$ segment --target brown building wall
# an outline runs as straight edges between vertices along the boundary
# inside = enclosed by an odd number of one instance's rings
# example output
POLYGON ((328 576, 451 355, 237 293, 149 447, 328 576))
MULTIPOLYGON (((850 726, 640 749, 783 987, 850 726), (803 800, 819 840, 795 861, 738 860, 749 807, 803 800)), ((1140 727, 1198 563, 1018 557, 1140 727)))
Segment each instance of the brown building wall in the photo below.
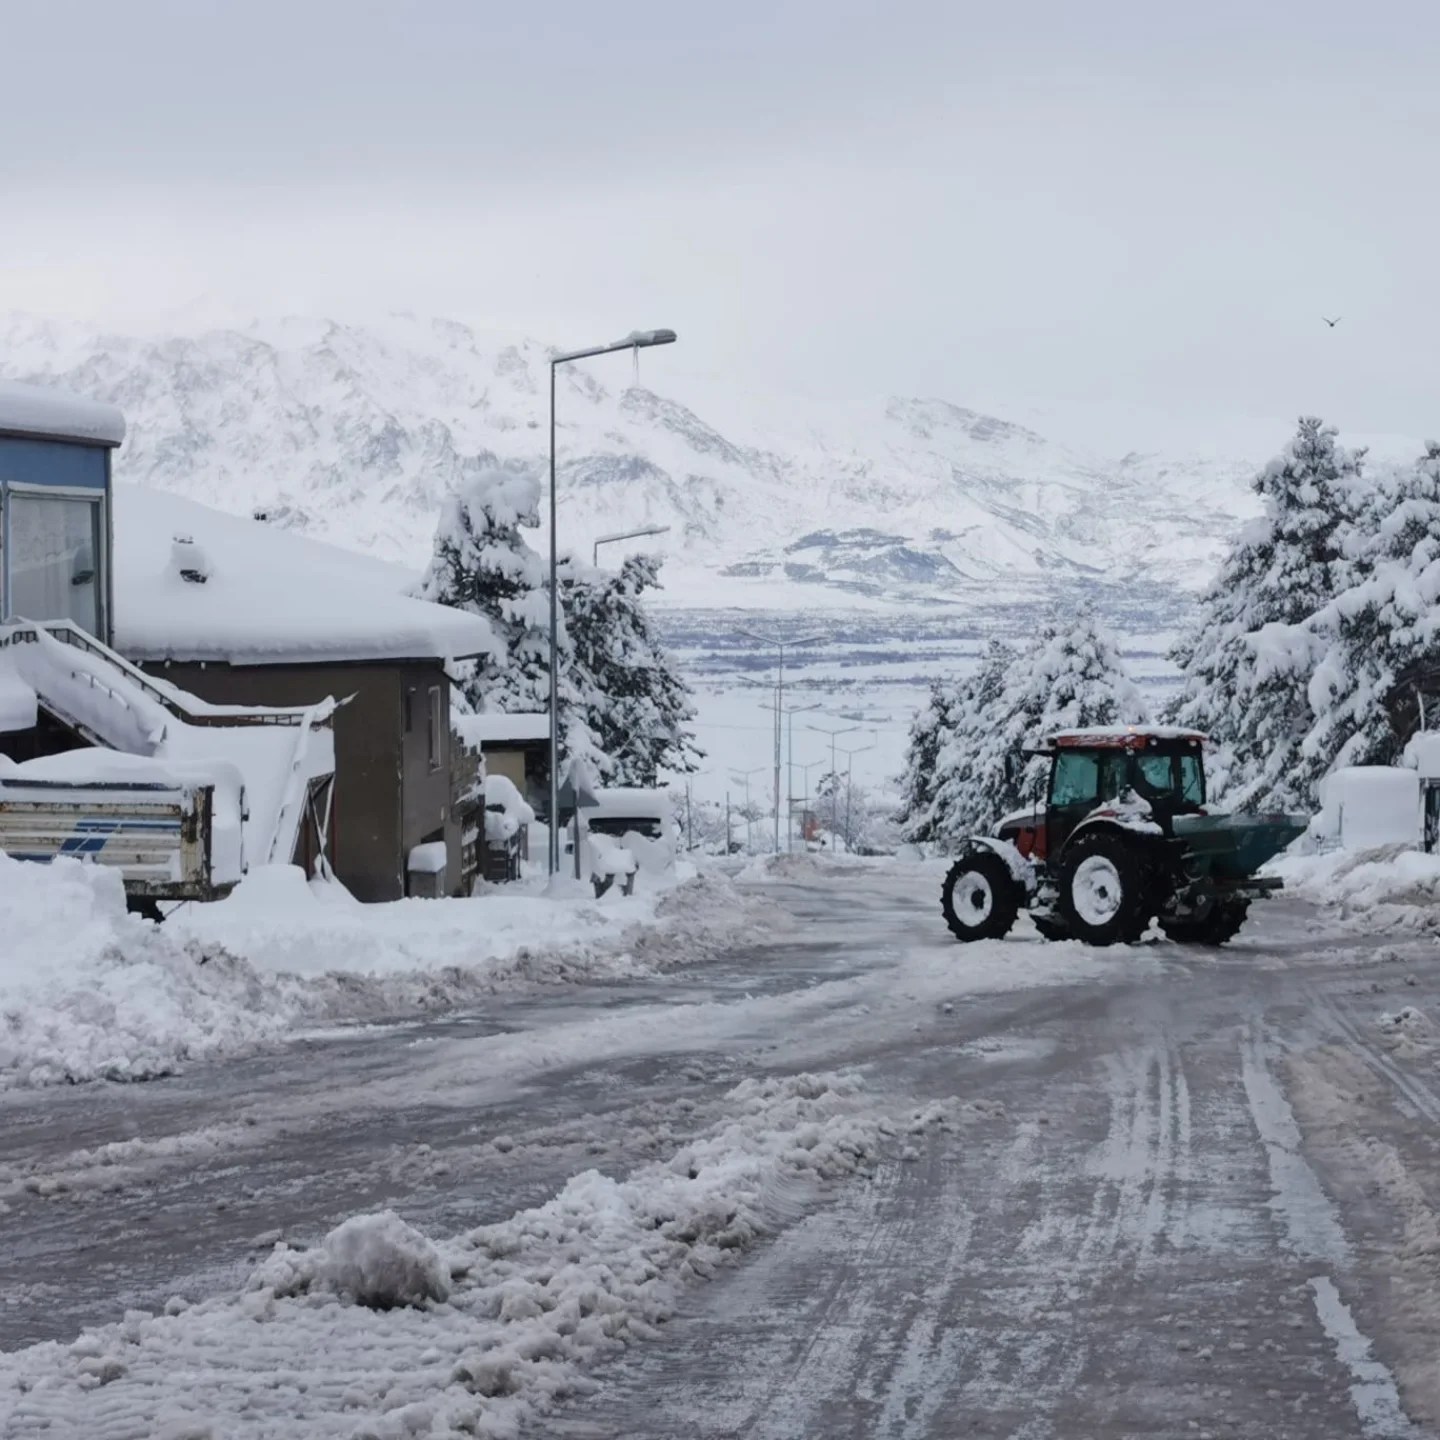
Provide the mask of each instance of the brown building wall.
MULTIPOLYGON (((405 894, 405 861, 411 846, 445 833, 449 816, 449 685, 439 661, 360 664, 241 666, 194 662, 148 662, 142 667, 213 703, 293 706, 314 704, 328 696, 352 699, 335 714, 336 782, 334 813, 336 875, 363 901, 393 900, 405 894), (431 764, 430 692, 438 686, 440 711, 438 718, 439 766, 431 764)), ((449 875, 458 874, 458 854, 451 845, 449 875)))

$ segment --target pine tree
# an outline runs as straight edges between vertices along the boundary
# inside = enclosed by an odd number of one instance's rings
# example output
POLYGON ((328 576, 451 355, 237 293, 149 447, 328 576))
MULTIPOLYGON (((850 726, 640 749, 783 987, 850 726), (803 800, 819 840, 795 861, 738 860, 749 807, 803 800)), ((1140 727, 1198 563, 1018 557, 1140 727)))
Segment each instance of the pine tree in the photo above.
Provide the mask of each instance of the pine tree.
POLYGON ((661 768, 676 773, 693 773, 703 755, 692 737, 695 711, 692 695, 674 660, 661 641, 641 597, 658 586, 659 558, 637 554, 626 559, 618 572, 602 572, 567 562, 562 575, 561 595, 572 645, 572 671, 581 711, 598 745, 614 762, 614 783, 648 787, 656 785, 661 768))
MULTIPOLYGON (((422 598, 485 616, 505 648, 502 656, 464 662, 457 667, 462 693, 476 711, 535 712, 549 708, 549 621, 547 577, 541 557, 526 543, 520 528, 538 526, 539 481, 526 474, 492 469, 477 475, 445 503, 437 528, 434 552, 420 589, 422 598)), ((568 637, 561 634, 561 656, 566 654, 568 637)))
POLYGON ((1374 529, 1352 546, 1352 582, 1336 598, 1287 634, 1272 632, 1271 641, 1310 660, 1306 696, 1314 720, 1300 747, 1300 784, 1312 795, 1322 776, 1336 766, 1398 763, 1424 709, 1417 696, 1434 681, 1436 644, 1440 631, 1440 444, 1432 444, 1416 463, 1391 475, 1377 485, 1367 513, 1374 529))
POLYGON ((934 804, 939 751, 952 727, 952 714, 959 701, 965 682, 936 678, 931 681, 927 702, 916 714, 911 725, 904 772, 901 777, 901 803, 895 817, 904 839, 920 845, 934 840, 932 808, 934 804))
POLYGON ((956 845, 972 834, 988 832, 1000 817, 1033 799, 1045 773, 1045 761, 1021 762, 1022 751, 1054 730, 1142 722, 1148 717, 1144 701, 1131 680, 1115 640, 1086 609, 1069 621, 1053 623, 1020 655, 999 642, 991 642, 979 668, 968 681, 948 691, 935 687, 930 705, 915 721, 905 781, 907 807, 923 796, 922 781, 930 784, 928 810, 907 818, 906 838, 956 845))
POLYGON ((1170 712, 1171 720, 1205 731, 1215 744, 1210 770, 1213 793, 1228 793, 1239 807, 1309 806, 1310 781, 1300 751, 1313 719, 1307 692, 1315 658, 1312 638, 1302 626, 1355 576, 1355 562, 1347 550, 1361 516, 1371 504, 1362 476, 1363 451, 1352 454, 1336 444, 1336 430, 1306 416, 1284 452, 1260 471, 1252 485, 1264 503, 1264 518, 1246 527, 1201 603, 1201 620, 1171 653, 1186 674, 1185 688, 1170 712))
POLYGON ((952 846, 968 835, 987 829, 996 814, 997 789, 1005 792, 1008 781, 1006 760, 991 751, 991 731, 1018 662, 1014 651, 1001 642, 991 640, 976 672, 954 697, 934 763, 933 788, 927 823, 930 839, 952 846))

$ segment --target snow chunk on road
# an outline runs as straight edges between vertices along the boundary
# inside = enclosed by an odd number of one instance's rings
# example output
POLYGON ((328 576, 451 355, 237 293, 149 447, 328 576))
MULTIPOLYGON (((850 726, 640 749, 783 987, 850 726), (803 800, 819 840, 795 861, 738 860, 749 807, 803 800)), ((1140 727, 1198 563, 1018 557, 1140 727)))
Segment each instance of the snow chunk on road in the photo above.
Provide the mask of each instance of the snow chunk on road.
POLYGON ((432 1248, 450 1274, 450 1297, 375 1311, 344 1298, 393 1263, 405 1284, 384 1283, 377 1293, 414 1295, 435 1277, 424 1240, 391 1217, 363 1217, 332 1232, 313 1261, 276 1252, 243 1293, 202 1303, 175 1315, 129 1315, 123 1322, 84 1334, 72 1345, 46 1344, 0 1357, 0 1434, 92 1434, 97 1384, 104 1383, 106 1412, 125 1416, 129 1434, 161 1434, 208 1427, 229 1440, 283 1434, 319 1440, 454 1434, 512 1438, 563 1399, 592 1387, 586 1372, 602 1356, 654 1333, 673 1313, 686 1285, 709 1276, 815 1197, 825 1180, 868 1168, 886 1123, 852 1077, 803 1076, 743 1084, 729 1094, 730 1116, 666 1162, 644 1167, 622 1182, 592 1171, 576 1176, 550 1202, 432 1248), (314 1284, 344 1251, 346 1284, 314 1284))
POLYGON ((251 1280, 251 1288, 287 1296, 326 1292, 378 1311, 444 1301, 450 1294, 449 1272, 438 1250, 429 1240, 392 1211, 353 1217, 335 1228, 315 1250, 294 1251, 281 1244, 251 1280))

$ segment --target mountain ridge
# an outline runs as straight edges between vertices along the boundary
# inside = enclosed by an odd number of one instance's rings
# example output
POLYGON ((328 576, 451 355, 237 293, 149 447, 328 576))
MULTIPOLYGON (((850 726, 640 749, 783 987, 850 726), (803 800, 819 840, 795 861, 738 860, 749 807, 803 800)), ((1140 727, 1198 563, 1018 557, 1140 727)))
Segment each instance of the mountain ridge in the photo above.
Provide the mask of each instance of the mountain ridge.
MULTIPOLYGON (((561 369, 558 410, 562 544, 588 546, 599 533, 664 524, 670 533, 646 545, 669 554, 669 588, 676 603, 770 604, 790 593, 795 601, 947 604, 1087 581, 1102 587, 1157 583, 1183 593, 1203 583, 1238 520, 1254 511, 1244 463, 1130 453, 1113 460, 1056 442, 1023 425, 937 397, 892 397, 880 405, 820 416, 804 402, 768 395, 753 421, 722 426, 706 418, 704 399, 611 382, 614 370, 561 369)), ((442 500, 469 475, 492 464, 545 473, 549 350, 537 341, 488 335, 458 321, 398 316, 369 326, 283 317, 246 326, 144 336, 14 314, 0 318, 0 375, 55 384, 120 406, 131 431, 117 461, 117 475, 243 514, 263 509, 276 522, 416 567, 424 563, 442 500)))

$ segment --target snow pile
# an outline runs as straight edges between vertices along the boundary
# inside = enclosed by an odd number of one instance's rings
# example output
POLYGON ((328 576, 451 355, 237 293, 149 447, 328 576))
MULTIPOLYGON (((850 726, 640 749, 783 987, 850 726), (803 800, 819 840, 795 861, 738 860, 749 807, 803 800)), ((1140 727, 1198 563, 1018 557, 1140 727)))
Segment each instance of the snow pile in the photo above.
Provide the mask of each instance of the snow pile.
POLYGON ((1284 880, 1287 891, 1318 903, 1334 905, 1368 925, 1383 924, 1397 928, 1433 928, 1440 911, 1440 855, 1425 853, 1400 844, 1357 851, 1336 851, 1312 855, 1289 854, 1270 863, 1263 873, 1277 875, 1284 880))
POLYGON ((297 1027, 434 1012, 516 986, 652 975, 773 934, 783 918, 767 901, 740 895, 724 877, 707 874, 648 896, 556 899, 525 893, 463 900, 408 900, 363 907, 338 885, 310 884, 296 867, 268 867, 252 873, 225 902, 183 907, 159 927, 128 914, 118 874, 68 858, 46 866, 0 859, 0 1088, 98 1079, 137 1080, 172 1072, 186 1060, 241 1053, 283 1042, 297 1027))
POLYGON ((485 822, 486 841, 500 845, 511 839, 521 828, 535 823, 535 813, 510 778, 499 774, 487 774, 484 784, 485 822))
POLYGON ((301 1252, 281 1245, 252 1278, 250 1288, 284 1296, 324 1292, 375 1310, 422 1306, 450 1298, 450 1270, 432 1242, 390 1210, 376 1214, 355 1216, 333 1229, 316 1249, 301 1252))
POLYGON ((868 867, 871 863, 865 858, 830 852, 816 853, 807 851, 790 854, 759 856, 749 861, 736 878, 748 883, 802 883, 822 879, 832 879, 845 872, 868 867))
POLYGON ((868 1169, 889 1127, 850 1077, 803 1076, 742 1084, 729 1094, 729 1117, 669 1159, 617 1181, 592 1170, 575 1177, 550 1202, 435 1246, 391 1215, 359 1217, 338 1228, 312 1253, 278 1246, 242 1293, 153 1316, 137 1311, 66 1346, 53 1342, 0 1357, 0 1434, 85 1433, 96 1415, 96 1386, 105 1385, 105 1410, 125 1417, 131 1434, 303 1434, 311 1440, 451 1435, 513 1437, 565 1399, 594 1387, 586 1373, 597 1361, 636 1340, 650 1339, 674 1312, 686 1285, 709 1277, 820 1192, 825 1182, 868 1169))
POLYGON ((290 1024, 281 995, 269 994, 248 968, 221 956, 207 963, 206 953, 127 913, 122 881, 115 871, 65 858, 43 866, 0 858, 0 1088, 97 1079, 141 1079, 170 1072, 185 1059, 248 1048, 278 1037, 290 1024))

